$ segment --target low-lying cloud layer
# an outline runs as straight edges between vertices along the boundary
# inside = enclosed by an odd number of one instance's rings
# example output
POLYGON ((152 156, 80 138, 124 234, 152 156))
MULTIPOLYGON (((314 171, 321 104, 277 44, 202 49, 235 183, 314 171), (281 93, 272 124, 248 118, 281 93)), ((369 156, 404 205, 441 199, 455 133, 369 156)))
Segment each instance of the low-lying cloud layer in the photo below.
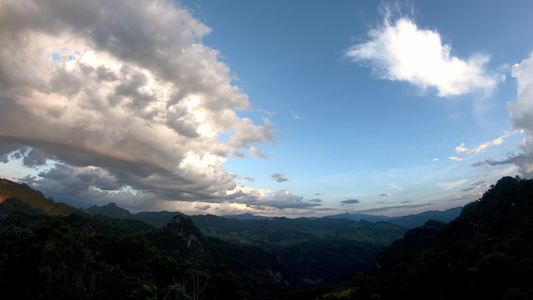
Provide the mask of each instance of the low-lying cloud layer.
MULTIPOLYGON (((170 2, 160 1, 97 0, 93 1, 21 0, 1 0, 0 5, 0 104, 0 162, 20 159, 25 167, 39 169, 39 176, 26 178, 42 190, 80 199, 97 197, 104 199, 122 197, 139 201, 136 205, 142 206, 157 200, 168 200, 221 202, 228 199, 241 199, 234 194, 243 190, 235 184, 236 175, 226 171, 221 163, 248 149, 250 156, 264 159, 268 158, 256 146, 276 139, 277 128, 267 117, 258 125, 248 118, 238 117, 237 110, 252 110, 247 94, 233 84, 229 68, 219 60, 219 52, 202 44, 202 39, 211 29, 194 18, 189 12, 170 2)), ((278 204, 264 193, 260 194, 273 205, 278 204)), ((197 205, 197 209, 207 209, 208 205, 197 205)), ((262 200, 254 194, 256 201, 262 200)))

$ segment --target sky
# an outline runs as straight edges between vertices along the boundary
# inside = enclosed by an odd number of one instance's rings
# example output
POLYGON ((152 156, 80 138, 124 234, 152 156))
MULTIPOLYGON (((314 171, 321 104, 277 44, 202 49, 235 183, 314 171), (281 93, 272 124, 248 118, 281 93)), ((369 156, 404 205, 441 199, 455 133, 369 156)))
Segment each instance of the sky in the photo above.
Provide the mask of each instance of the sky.
POLYGON ((318 217, 348 212, 395 216, 458 207, 480 198, 501 176, 533 177, 533 22, 533 2, 513 0, 431 1, 298 1, 190 0, 178 1, 148 0, 0 0, 0 177, 27 184, 60 202, 102 205, 112 202, 133 212, 166 210, 194 214, 232 215, 246 213, 265 216, 318 217))

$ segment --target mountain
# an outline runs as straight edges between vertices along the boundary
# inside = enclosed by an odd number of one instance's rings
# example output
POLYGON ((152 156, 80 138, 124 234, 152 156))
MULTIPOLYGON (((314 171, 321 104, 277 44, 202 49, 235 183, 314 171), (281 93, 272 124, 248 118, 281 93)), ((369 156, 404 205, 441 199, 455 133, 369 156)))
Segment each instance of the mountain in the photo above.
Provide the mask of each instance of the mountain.
POLYGON ((110 203, 101 207, 94 205, 84 210, 87 212, 92 215, 97 215, 99 214, 115 218, 132 218, 133 216, 129 211, 123 208, 119 207, 114 203, 110 203))
MULTIPOLYGON (((200 222, 199 226, 203 228, 213 227, 208 220, 218 223, 215 227, 222 226, 228 226, 228 224, 239 224, 239 230, 220 229, 224 231, 237 231, 244 230, 250 226, 254 226, 262 223, 255 223, 255 221, 268 221, 285 219, 290 220, 295 220, 295 224, 300 220, 306 220, 315 221, 319 219, 347 219, 353 221, 365 221, 373 223, 381 222, 385 222, 409 229, 422 225, 427 221, 431 219, 447 223, 456 218, 460 214, 462 207, 457 207, 442 211, 427 211, 422 213, 405 216, 395 217, 379 216, 363 214, 353 214, 347 213, 327 216, 320 218, 301 218, 293 219, 258 216, 251 214, 227 215, 218 217, 213 215, 203 216, 191 216, 196 222, 200 222), (223 218, 231 221, 224 222, 216 218, 223 218), (248 221, 254 221, 251 223, 246 223, 248 221), (240 224, 239 221, 246 221, 240 224)), ((170 219, 176 215, 185 215, 179 212, 170 212, 166 211, 156 212, 140 212, 132 215, 128 210, 118 207, 114 202, 100 207, 95 205, 83 210, 93 215, 100 214, 120 218, 133 218, 145 220, 157 226, 163 226, 167 224, 170 219)))
POLYGON ((434 220, 446 223, 448 223, 458 217, 462 211, 463 207, 458 207, 440 211, 428 211, 418 214, 414 214, 406 216, 390 218, 392 219, 386 222, 407 228, 413 228, 417 227, 422 226, 429 220, 434 220))
POLYGON ((179 212, 174 212, 162 211, 160 212, 140 212, 134 215, 133 214, 133 218, 140 219, 147 221, 157 226, 165 226, 174 216, 179 215, 185 215, 179 212))
POLYGON ((234 215, 225 215, 221 217, 229 219, 246 220, 262 220, 269 219, 268 217, 258 216, 248 213, 244 214, 234 215))
POLYGON ((436 221, 428 221, 422 226, 407 231, 403 237, 382 250, 376 258, 371 272, 358 275, 347 292, 351 299, 533 299, 533 179, 503 177, 485 193, 481 199, 468 204, 463 208, 459 217, 447 224, 436 221))
POLYGON ((358 214, 342 213, 344 214, 332 215, 324 217, 325 218, 337 219, 342 218, 351 220, 356 221, 380 222, 387 222, 393 219, 393 218, 385 216, 379 216, 363 214, 358 214))
POLYGON ((462 209, 462 207, 457 207, 441 211, 427 211, 422 213, 405 216, 396 217, 378 216, 363 214, 353 214, 347 213, 335 215, 328 216, 323 218, 343 218, 356 221, 385 222, 393 224, 410 229, 416 227, 421 226, 427 221, 431 219, 447 223, 459 216, 462 209))
POLYGON ((47 198, 39 191, 33 189, 25 184, 20 184, 4 179, 0 179, 0 215, 7 216, 11 211, 18 210, 23 210, 31 212, 55 216, 66 215, 81 211, 64 203, 57 203, 51 198, 47 198))

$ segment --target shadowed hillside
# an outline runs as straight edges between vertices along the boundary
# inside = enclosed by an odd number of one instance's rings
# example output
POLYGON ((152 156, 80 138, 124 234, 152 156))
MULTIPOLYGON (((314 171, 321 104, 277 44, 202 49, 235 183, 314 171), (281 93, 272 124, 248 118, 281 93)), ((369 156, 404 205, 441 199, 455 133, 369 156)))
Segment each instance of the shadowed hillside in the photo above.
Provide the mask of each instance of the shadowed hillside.
MULTIPOLYGON (((424 226, 406 232, 404 237, 382 250, 375 260, 373 270, 366 275, 360 274, 356 277, 350 289, 344 291, 345 299, 533 299, 533 180, 508 177, 503 177, 485 193, 482 198, 465 206, 458 218, 448 224, 432 221, 427 222, 424 226)), ((324 299, 338 299, 335 295, 326 295, 324 299)))
POLYGON ((35 213, 41 213, 55 216, 64 215, 68 215, 75 212, 80 212, 79 210, 63 203, 55 203, 53 199, 47 198, 39 191, 33 189, 27 185, 15 183, 5 179, 0 179, 0 214, 6 215, 10 212, 19 209, 30 209, 35 213))

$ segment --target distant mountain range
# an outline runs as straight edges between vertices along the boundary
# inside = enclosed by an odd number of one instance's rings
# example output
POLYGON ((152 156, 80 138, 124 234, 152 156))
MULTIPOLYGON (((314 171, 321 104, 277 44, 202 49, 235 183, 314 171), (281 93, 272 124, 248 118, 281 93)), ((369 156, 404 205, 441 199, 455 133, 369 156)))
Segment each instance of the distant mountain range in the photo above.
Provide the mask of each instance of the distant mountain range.
MULTIPOLYGON (((385 222, 409 229, 421 226, 427 221, 431 219, 447 223, 456 218, 461 212, 462 207, 457 207, 442 211, 429 211, 418 214, 414 214, 406 216, 396 217, 378 216, 363 214, 351 214, 347 213, 328 216, 321 218, 299 218, 302 219, 346 219, 358 222, 365 221, 374 223, 379 222, 385 222)), ((158 226, 164 226, 174 215, 185 215, 179 212, 170 212, 166 211, 156 212, 143 212, 132 214, 126 209, 120 207, 113 203, 102 206, 93 206, 84 210, 92 215, 100 214, 116 218, 131 218, 142 219, 158 226)), ((220 216, 226 219, 233 219, 243 221, 273 220, 274 218, 252 215, 254 214, 246 214, 220 216)))
MULTIPOLYGON (((54 215, 67 215, 73 212, 84 211, 92 215, 97 215, 99 214, 115 218, 132 218, 144 220, 158 226, 165 226, 169 220, 176 215, 185 215, 179 212, 159 211, 161 212, 142 212, 133 214, 126 209, 120 207, 113 203, 101 206, 94 205, 84 209, 78 209, 61 202, 57 203, 51 198, 47 198, 40 192, 33 189, 27 185, 13 182, 4 179, 0 179, 0 202, 5 213, 24 204, 18 203, 14 203, 12 199, 17 199, 28 205, 27 209, 31 209, 45 214, 54 215)), ((365 221, 374 223, 379 222, 385 222, 409 229, 421 226, 427 221, 431 219, 448 223, 457 217, 461 212, 462 207, 457 207, 442 211, 431 211, 399 217, 394 217, 378 216, 363 214, 351 214, 347 213, 323 217, 322 219, 346 219, 354 221, 365 221)), ((245 221, 273 220, 273 218, 249 214, 232 215, 222 216, 224 218, 245 221)))
MULTIPOLYGON (((354 221, 366 221, 374 223, 377 222, 385 222, 404 227, 409 229, 421 226, 427 221, 431 219, 447 223, 453 220, 461 214, 462 206, 441 211, 427 211, 422 213, 396 217, 390 217, 379 215, 379 216, 364 214, 352 214, 348 213, 326 216, 321 218, 340 219, 346 219, 354 221)), ((231 215, 221 216, 225 218, 241 220, 258 220, 273 219, 268 217, 252 215, 254 214, 247 214, 231 215)))
MULTIPOLYGON (((155 212, 141 212, 134 214, 127 210, 118 206, 113 202, 103 206, 98 206, 94 205, 84 209, 77 209, 62 202, 56 203, 52 198, 47 198, 39 191, 34 190, 25 184, 19 184, 4 179, 0 179, 0 204, 6 214, 6 209, 12 210, 23 204, 19 203, 14 203, 12 199, 17 199, 29 206, 27 209, 32 209, 45 214, 54 215, 67 215, 73 212, 83 211, 93 215, 99 214, 116 218, 132 218, 145 220, 157 226, 164 226, 174 215, 185 215, 179 212, 171 212, 167 211, 155 212)), ((418 214, 414 214, 406 216, 396 217, 378 216, 363 214, 351 214, 347 213, 323 217, 322 219, 346 219, 354 221, 365 221, 374 223, 379 222, 385 222, 409 229, 421 226, 427 221, 431 219, 448 223, 457 217, 461 213, 462 207, 458 207, 442 211, 429 211, 418 214)), ((273 220, 273 218, 249 214, 230 215, 222 216, 224 218, 245 221, 273 220)))

